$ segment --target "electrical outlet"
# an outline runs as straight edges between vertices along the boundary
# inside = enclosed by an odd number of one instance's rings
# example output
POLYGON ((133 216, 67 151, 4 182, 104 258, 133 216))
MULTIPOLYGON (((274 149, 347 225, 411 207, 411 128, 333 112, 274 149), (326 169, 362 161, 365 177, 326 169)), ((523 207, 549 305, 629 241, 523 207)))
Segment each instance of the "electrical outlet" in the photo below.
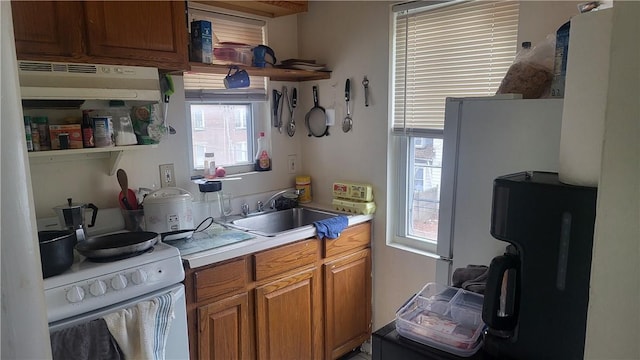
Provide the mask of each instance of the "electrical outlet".
POLYGON ((174 164, 163 164, 159 166, 160 172, 160 180, 161 186, 162 188, 167 187, 176 187, 176 183, 174 169, 174 164))
POLYGON ((291 174, 295 174, 297 171, 297 156, 295 155, 289 155, 288 158, 288 173, 291 174))

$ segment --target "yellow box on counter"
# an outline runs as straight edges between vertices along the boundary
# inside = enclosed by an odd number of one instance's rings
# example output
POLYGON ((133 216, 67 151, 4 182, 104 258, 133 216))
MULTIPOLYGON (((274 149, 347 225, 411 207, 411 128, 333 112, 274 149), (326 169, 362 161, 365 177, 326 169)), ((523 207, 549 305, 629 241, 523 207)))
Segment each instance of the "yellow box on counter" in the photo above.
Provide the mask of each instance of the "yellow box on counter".
POLYGON ((376 206, 374 202, 367 202, 355 201, 343 199, 338 199, 334 198, 332 201, 332 205, 335 210, 348 212, 350 213, 365 214, 365 215, 374 213, 376 209, 376 206))
POLYGON ((83 144, 82 133, 80 124, 71 124, 67 125, 49 125, 49 130, 51 142, 51 150, 61 150, 60 141, 60 134, 68 134, 68 149, 83 149, 83 144))
POLYGON ((344 181, 339 181, 333 183, 333 196, 337 198, 350 199, 362 201, 373 201, 373 192, 372 185, 368 184, 360 183, 356 183, 344 181))

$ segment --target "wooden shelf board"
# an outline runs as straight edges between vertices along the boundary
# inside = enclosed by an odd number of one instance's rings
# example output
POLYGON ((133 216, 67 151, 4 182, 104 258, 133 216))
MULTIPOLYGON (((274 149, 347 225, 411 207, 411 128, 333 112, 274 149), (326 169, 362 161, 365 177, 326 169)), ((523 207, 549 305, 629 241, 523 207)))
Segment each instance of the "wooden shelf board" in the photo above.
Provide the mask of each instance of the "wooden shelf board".
MULTIPOLYGON (((235 65, 245 70, 252 76, 261 76, 268 77, 274 81, 304 81, 315 80, 330 79, 331 75, 331 71, 313 71, 293 69, 271 68, 259 68, 242 65, 235 65)), ((190 71, 200 73, 227 74, 231 65, 227 65, 209 64, 190 62, 190 71)))

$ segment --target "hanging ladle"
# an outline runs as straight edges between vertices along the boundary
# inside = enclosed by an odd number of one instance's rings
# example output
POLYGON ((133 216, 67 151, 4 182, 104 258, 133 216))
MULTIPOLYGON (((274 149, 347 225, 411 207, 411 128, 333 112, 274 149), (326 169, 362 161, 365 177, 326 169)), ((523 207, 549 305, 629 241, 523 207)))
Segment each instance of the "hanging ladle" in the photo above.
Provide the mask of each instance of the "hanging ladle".
POLYGON ((350 79, 347 79, 345 85, 345 98, 347 113, 346 117, 343 120, 342 125, 342 129, 344 133, 349 132, 352 128, 353 121, 352 121, 350 109, 350 79))

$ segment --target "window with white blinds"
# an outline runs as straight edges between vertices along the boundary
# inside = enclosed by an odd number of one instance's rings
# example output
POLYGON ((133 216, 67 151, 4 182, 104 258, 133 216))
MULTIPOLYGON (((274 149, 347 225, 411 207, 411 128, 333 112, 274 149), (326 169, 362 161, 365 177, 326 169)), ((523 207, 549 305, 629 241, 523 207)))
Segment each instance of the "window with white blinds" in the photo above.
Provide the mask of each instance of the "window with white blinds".
POLYGON ((444 126, 444 106, 446 97, 487 96, 494 95, 513 60, 517 49, 517 37, 519 6, 518 1, 452 1, 444 4, 439 2, 414 2, 394 6, 394 41, 393 131, 397 134, 416 135, 443 131, 444 126), (423 6, 428 3, 432 6, 423 6))
MULTIPOLYGON (((203 5, 189 3, 189 24, 195 20, 207 20, 211 22, 213 34, 213 43, 229 42, 249 45, 253 46, 265 43, 265 21, 224 14, 212 11, 203 5)), ((223 81, 226 74, 209 74, 189 72, 184 72, 185 97, 191 100, 199 99, 206 100, 214 98, 218 100, 266 100, 266 77, 250 77, 250 87, 240 89, 225 89, 223 81)))

